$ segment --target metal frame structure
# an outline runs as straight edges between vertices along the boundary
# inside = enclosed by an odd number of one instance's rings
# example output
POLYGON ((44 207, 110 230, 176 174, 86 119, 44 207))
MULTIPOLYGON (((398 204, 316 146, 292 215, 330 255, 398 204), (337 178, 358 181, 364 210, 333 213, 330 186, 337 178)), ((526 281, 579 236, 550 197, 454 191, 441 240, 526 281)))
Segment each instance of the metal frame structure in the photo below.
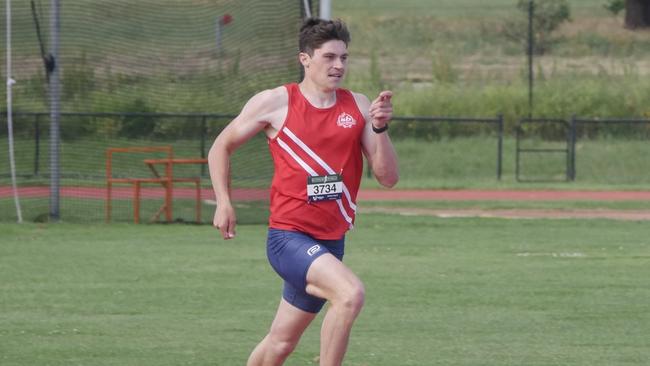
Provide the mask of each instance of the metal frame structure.
POLYGON ((528 179, 522 177, 521 166, 521 158, 522 154, 556 154, 560 153, 565 154, 566 158, 565 175, 564 181, 571 181, 575 179, 573 172, 572 163, 574 160, 574 150, 575 142, 570 123, 563 119, 534 118, 524 118, 519 121, 516 127, 516 145, 515 152, 516 156, 515 169, 515 177, 518 182, 557 182, 557 179, 528 179), (543 124, 545 123, 553 123, 562 125, 564 128, 566 147, 561 149, 555 148, 522 148, 521 141, 523 138, 523 129, 526 124, 543 124))

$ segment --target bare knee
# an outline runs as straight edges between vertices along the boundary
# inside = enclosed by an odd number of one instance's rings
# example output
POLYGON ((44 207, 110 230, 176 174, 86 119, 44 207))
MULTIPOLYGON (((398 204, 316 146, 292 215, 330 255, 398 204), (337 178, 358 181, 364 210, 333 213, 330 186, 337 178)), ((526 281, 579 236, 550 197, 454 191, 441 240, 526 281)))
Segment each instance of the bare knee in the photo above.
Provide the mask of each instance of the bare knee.
POLYGON ((267 340, 268 342, 268 349, 276 358, 280 359, 284 359, 290 355, 293 352, 297 345, 298 341, 283 339, 270 335, 267 340))
POLYGON ((359 314, 364 304, 365 300, 365 291, 364 287, 362 283, 359 283, 352 286, 347 289, 339 296, 338 301, 336 300, 332 302, 333 306, 337 307, 346 314, 350 315, 354 318, 359 314))

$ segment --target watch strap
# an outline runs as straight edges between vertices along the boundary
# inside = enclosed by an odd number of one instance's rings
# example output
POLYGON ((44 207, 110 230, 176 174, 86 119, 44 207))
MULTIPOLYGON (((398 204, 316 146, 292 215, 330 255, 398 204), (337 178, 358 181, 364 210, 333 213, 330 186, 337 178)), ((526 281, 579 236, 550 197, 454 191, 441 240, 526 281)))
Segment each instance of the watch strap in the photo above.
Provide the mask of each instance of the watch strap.
POLYGON ((379 128, 375 127, 374 124, 371 123, 372 128, 373 132, 377 133, 377 134, 385 132, 387 129, 388 131, 389 125, 387 124, 386 123, 383 127, 379 128))

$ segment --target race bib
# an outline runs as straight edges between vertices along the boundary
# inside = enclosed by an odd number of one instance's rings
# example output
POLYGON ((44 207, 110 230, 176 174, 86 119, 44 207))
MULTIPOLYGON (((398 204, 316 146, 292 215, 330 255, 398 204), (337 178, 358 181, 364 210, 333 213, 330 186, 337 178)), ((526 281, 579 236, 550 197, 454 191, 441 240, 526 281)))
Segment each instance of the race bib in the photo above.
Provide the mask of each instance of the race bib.
POLYGON ((309 202, 314 202, 340 199, 342 197, 343 187, 343 183, 341 175, 337 174, 321 176, 309 176, 307 183, 307 193, 309 202))

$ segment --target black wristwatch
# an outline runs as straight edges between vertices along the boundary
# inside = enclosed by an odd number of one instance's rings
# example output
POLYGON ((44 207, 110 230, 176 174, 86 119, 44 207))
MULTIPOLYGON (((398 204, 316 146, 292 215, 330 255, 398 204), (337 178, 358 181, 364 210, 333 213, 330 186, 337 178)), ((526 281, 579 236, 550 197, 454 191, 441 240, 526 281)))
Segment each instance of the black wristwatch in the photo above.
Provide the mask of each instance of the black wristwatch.
POLYGON ((378 133, 376 134, 382 133, 388 130, 389 126, 390 125, 386 124, 382 127, 380 128, 376 128, 371 122, 373 132, 378 133))

